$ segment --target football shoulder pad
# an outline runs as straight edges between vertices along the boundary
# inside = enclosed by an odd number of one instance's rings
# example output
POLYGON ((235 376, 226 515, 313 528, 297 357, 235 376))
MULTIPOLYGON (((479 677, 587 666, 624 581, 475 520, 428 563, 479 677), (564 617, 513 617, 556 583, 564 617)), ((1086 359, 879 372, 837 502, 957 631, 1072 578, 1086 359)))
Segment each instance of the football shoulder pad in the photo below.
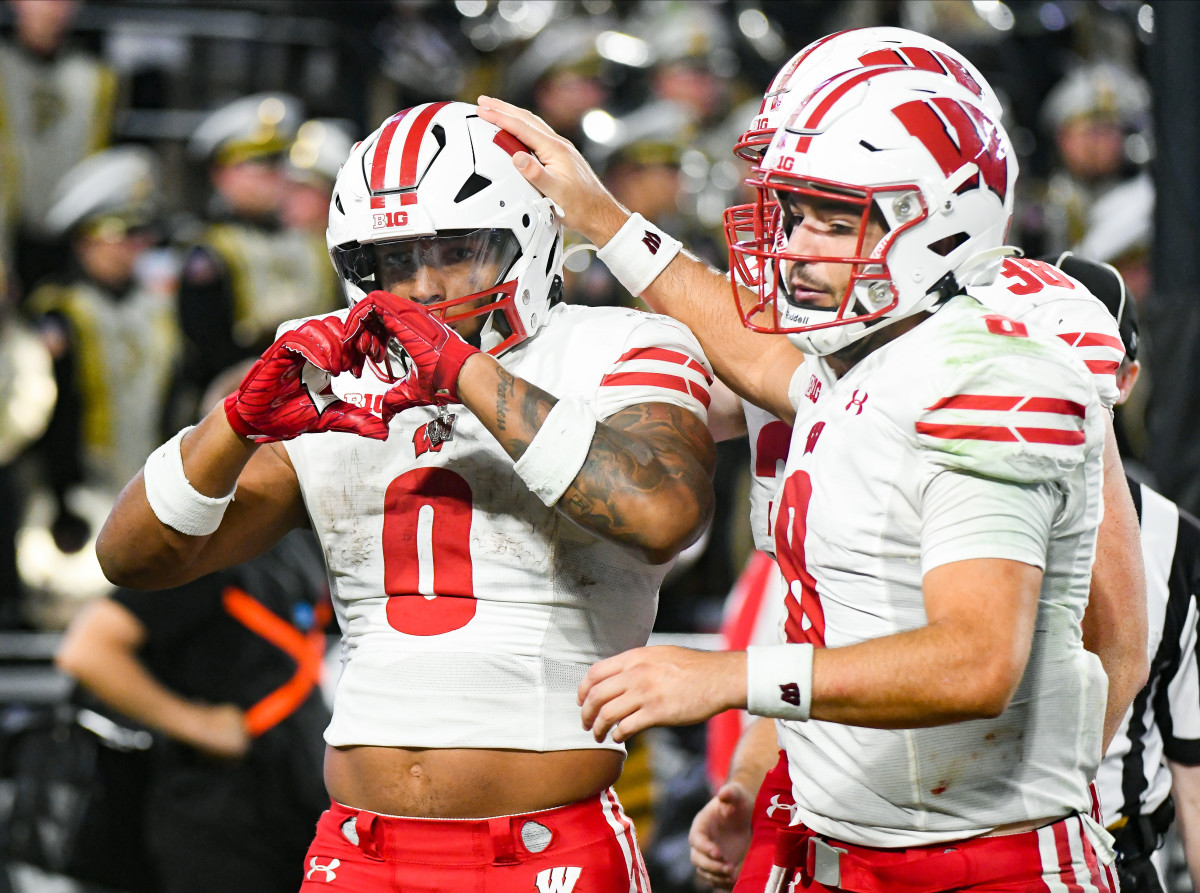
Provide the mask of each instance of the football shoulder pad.
POLYGON ((913 432, 918 447, 934 465, 1016 483, 1038 483, 1060 480, 1104 446, 1103 410, 1086 369, 1063 343, 1048 333, 1002 316, 971 302, 975 306, 960 308, 935 329, 935 344, 925 344, 929 356, 938 357, 921 391, 921 405, 916 408, 913 432))

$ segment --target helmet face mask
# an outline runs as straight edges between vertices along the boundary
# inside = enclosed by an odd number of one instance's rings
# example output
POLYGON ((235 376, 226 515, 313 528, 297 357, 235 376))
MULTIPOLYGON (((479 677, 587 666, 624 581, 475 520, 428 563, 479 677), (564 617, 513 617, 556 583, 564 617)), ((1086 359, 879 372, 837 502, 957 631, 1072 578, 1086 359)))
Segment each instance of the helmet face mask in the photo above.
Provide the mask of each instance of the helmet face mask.
POLYGON ((389 118, 375 133, 356 146, 339 173, 331 202, 327 244, 351 306, 372 289, 383 289, 421 303, 468 336, 480 328, 469 320, 482 318, 481 347, 496 356, 533 334, 542 323, 559 292, 562 257, 561 225, 551 204, 512 167, 511 156, 524 148, 515 138, 477 117, 475 105, 440 101, 405 110, 389 118))
POLYGON ((829 80, 779 129, 751 183, 757 193, 756 202, 726 211, 726 233, 735 280, 756 294, 751 305, 734 288, 744 323, 754 330, 785 334, 804 352, 821 355, 838 351, 882 324, 929 310, 964 287, 992 281, 997 272, 1012 208, 1017 166, 1002 128, 979 106, 973 94, 941 76, 905 67, 880 67, 854 70, 829 80), (843 207, 857 223, 857 245, 851 240, 840 254, 799 254, 790 240, 794 205, 843 207), (847 267, 844 287, 827 302, 795 298, 795 285, 813 284, 803 271, 809 267, 817 274, 847 267), (863 239, 873 221, 882 225, 882 235, 870 246, 863 239))

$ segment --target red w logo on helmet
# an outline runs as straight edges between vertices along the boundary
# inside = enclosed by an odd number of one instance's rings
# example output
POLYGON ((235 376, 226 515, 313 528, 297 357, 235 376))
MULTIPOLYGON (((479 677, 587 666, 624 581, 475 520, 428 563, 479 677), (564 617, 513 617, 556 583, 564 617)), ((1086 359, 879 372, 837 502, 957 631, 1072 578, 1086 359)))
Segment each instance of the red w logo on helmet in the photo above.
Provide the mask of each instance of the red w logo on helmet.
POLYGON ((893 112, 910 134, 921 141, 948 178, 969 162, 977 165, 980 172, 967 180, 955 192, 960 193, 985 185, 1005 201, 1008 187, 1008 167, 1007 150, 1001 140, 997 126, 979 109, 947 97, 937 97, 927 100, 914 100, 896 107, 893 112))
POLYGON ((896 47, 872 51, 859 57, 859 62, 864 66, 907 66, 934 73, 948 75, 979 97, 983 97, 983 88, 964 65, 958 60, 943 52, 916 47, 896 47))

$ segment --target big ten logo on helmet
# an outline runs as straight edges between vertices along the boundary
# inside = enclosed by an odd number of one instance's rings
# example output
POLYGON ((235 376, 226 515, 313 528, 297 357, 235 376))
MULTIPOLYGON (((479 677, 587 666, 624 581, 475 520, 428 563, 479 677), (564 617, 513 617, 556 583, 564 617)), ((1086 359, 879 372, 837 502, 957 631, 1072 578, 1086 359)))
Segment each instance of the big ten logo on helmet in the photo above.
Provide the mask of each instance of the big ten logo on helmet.
POLYGON ((893 112, 910 134, 920 140, 938 164, 945 176, 949 177, 971 162, 978 167, 978 174, 970 177, 955 191, 959 194, 985 184, 1004 202, 1008 187, 1008 161, 1006 148, 1001 141, 997 125, 980 109, 947 97, 934 97, 927 100, 915 100, 898 105, 893 112))
POLYGON ((374 230, 375 229, 405 226, 408 222, 408 214, 404 211, 398 211, 394 212, 380 212, 372 214, 374 230))

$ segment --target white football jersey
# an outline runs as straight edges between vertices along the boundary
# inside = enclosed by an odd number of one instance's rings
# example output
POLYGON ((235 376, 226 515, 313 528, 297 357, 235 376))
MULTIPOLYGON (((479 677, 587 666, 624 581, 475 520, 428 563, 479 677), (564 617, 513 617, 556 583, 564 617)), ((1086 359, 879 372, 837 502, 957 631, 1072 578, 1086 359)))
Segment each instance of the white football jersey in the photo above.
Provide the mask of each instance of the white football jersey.
POLYGON ((1088 811, 1088 785, 1098 765, 1107 682, 1099 660, 1081 647, 1081 628, 1101 504, 1103 413, 1086 369, 1055 337, 987 310, 969 296, 958 296, 911 331, 868 355, 830 388, 795 428, 776 518, 777 554, 788 585, 786 639, 838 647, 925 626, 922 575, 936 565, 972 558, 1006 558, 1040 566, 1044 573, 1032 649, 1023 679, 1009 708, 999 718, 908 730, 880 730, 817 721, 780 723, 780 735, 788 754, 799 820, 831 838, 880 847, 919 846, 981 834, 1003 824, 1088 811))
MULTIPOLYGON (((329 744, 447 748, 481 747, 540 751, 602 747, 624 749, 610 741, 598 745, 582 727, 575 691, 587 669, 598 660, 646 643, 655 618, 658 588, 671 564, 654 566, 577 525, 531 493, 496 440, 464 406, 452 404, 448 433, 432 407, 414 407, 394 417, 386 442, 340 433, 306 434, 286 444, 329 569, 332 593, 343 633, 343 670, 336 690, 333 719, 324 736, 329 744)), ((557 305, 537 333, 499 358, 505 369, 558 397, 580 396, 601 420, 629 406, 654 402, 676 404, 705 419, 711 373, 698 343, 682 323, 633 310, 557 305)), ((345 374, 334 379, 333 392, 347 401, 375 409, 390 386, 368 369, 359 380, 345 374)))
POLYGON ((967 291, 985 305, 1016 321, 1039 326, 1051 332, 1073 348, 1092 374, 1096 391, 1103 405, 1111 410, 1119 396, 1115 374, 1125 354, 1117 322, 1105 305, 1081 283, 1049 263, 1026 258, 1010 257, 1003 262, 999 276, 992 285, 969 287, 967 291))
MULTIPOLYGON (((970 287, 967 291, 979 301, 1014 320, 1047 329, 1073 348, 1093 375, 1093 382, 1102 404, 1111 410, 1119 396, 1115 376, 1124 353, 1117 323, 1104 304, 1083 285, 1053 265, 1040 261, 1017 257, 1005 259, 999 276, 992 285, 970 287)), ((788 425, 753 404, 743 401, 751 456, 750 518, 756 548, 774 555, 772 520, 787 448, 788 425)), ((799 424, 836 379, 821 359, 808 356, 793 377, 792 394, 799 424)))

